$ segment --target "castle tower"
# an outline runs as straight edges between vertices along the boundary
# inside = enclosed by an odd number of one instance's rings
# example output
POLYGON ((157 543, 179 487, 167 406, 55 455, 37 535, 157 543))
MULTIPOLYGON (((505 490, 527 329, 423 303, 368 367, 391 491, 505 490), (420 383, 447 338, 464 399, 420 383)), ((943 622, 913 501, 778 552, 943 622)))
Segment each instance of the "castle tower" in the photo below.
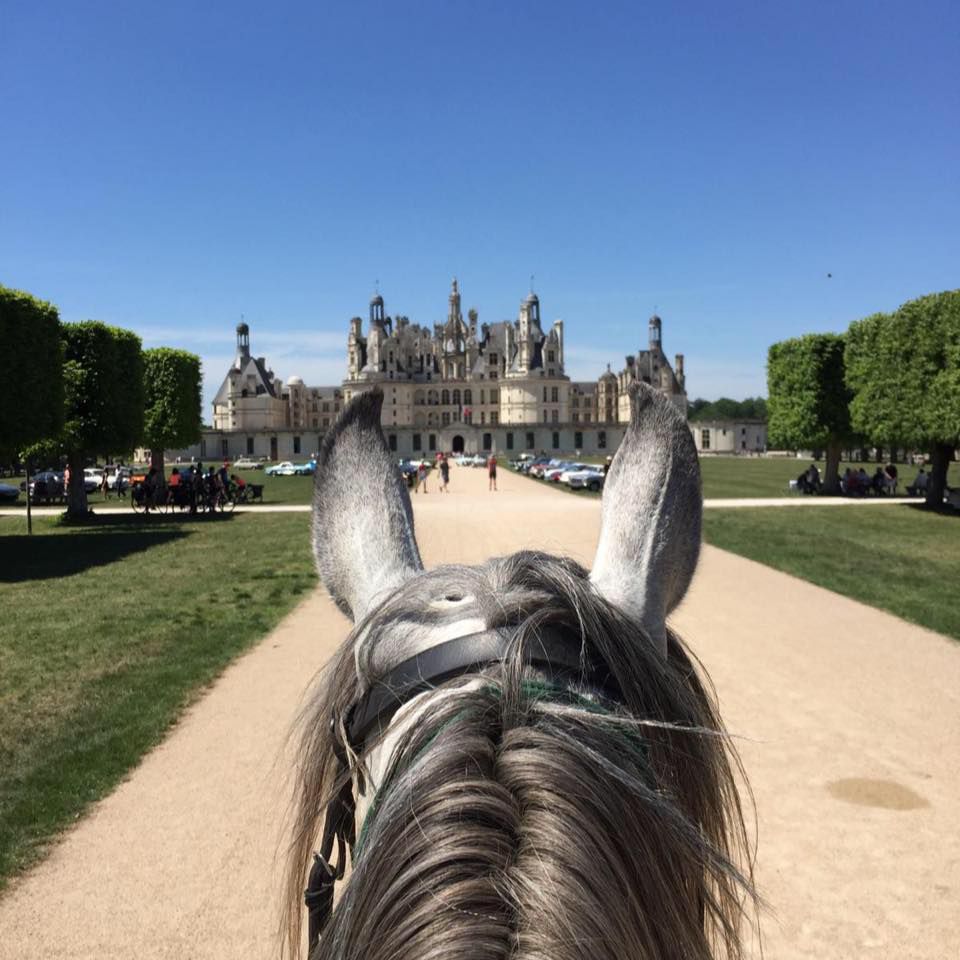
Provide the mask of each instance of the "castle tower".
POLYGON ((250 358, 249 325, 245 322, 241 321, 236 327, 237 339, 237 356, 235 361, 235 365, 239 370, 250 358))
POLYGON ((674 373, 681 390, 685 390, 684 356, 683 354, 675 354, 675 360, 674 373))
POLYGON ((362 321, 360 317, 353 317, 350 321, 350 326, 348 338, 348 379, 357 379, 364 364, 364 352, 362 332, 362 321))
POLYGON ((655 314, 650 318, 648 326, 649 338, 649 348, 651 351, 661 349, 661 345, 662 323, 661 318, 655 314))
POLYGON ((377 292, 370 302, 370 325, 371 329, 378 324, 383 325, 385 318, 384 301, 382 296, 377 292))
POLYGON ((449 296, 448 323, 455 323, 459 324, 462 323, 461 302, 457 279, 453 277, 451 292, 449 296))

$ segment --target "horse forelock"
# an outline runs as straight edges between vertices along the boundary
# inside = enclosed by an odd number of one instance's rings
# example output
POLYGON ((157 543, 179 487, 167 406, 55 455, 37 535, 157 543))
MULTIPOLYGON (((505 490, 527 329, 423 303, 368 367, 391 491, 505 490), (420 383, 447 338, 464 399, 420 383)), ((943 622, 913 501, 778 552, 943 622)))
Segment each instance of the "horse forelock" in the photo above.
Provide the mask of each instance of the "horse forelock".
POLYGON ((424 696, 380 767, 374 809, 360 827, 362 848, 346 890, 324 937, 324 957, 437 957, 712 956, 714 947, 739 957, 738 926, 743 894, 752 895, 748 878, 734 863, 747 846, 727 742, 708 688, 701 681, 682 642, 670 631, 666 659, 658 655, 639 625, 597 592, 580 564, 529 551, 474 567, 448 566, 419 574, 400 586, 357 625, 329 668, 310 710, 302 749, 296 839, 288 889, 290 945, 298 943, 300 889, 313 842, 322 824, 323 803, 340 785, 326 718, 343 716, 367 686, 404 660, 461 630, 511 628, 521 644, 541 626, 558 627, 597 650, 624 694, 624 704, 598 706, 592 690, 554 690, 519 658, 424 696))

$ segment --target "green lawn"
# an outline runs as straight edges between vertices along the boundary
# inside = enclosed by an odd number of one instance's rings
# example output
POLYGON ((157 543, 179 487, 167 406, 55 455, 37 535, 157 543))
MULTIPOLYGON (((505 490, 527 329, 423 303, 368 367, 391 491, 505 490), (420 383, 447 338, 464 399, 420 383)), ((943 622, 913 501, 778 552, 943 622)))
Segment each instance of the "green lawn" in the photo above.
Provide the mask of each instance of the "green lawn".
POLYGON ((943 634, 960 640, 960 604, 955 602, 956 586, 960 581, 960 514, 933 513, 912 505, 873 509, 825 507, 707 510, 704 517, 704 538, 707 542, 879 608, 943 634))
POLYGON ((159 743, 183 709, 237 655, 263 636, 316 582, 309 550, 309 525, 304 515, 240 515, 185 521, 163 518, 103 517, 95 526, 67 528, 50 518, 35 519, 33 538, 24 537, 25 518, 0 518, 0 605, 4 620, 0 638, 0 883, 42 855, 45 845, 92 802, 108 793, 149 747, 159 743))

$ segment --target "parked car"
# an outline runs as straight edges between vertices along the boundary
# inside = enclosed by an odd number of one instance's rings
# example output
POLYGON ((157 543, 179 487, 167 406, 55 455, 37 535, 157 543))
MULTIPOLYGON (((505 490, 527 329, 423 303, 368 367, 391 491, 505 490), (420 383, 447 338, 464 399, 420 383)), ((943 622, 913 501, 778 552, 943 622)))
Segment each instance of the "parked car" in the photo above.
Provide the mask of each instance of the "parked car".
POLYGON ((242 457, 233 463, 233 469, 244 470, 258 470, 263 469, 263 463, 250 457, 242 457))
POLYGON ((571 463, 564 466, 558 476, 554 477, 551 473, 550 479, 563 483, 567 483, 569 474, 590 469, 591 464, 579 463, 571 463))
POLYGON ((5 503, 16 503, 20 495, 20 491, 16 486, 0 483, 0 502, 5 503))
POLYGON ((265 474, 271 476, 291 476, 295 474, 295 465, 289 461, 285 461, 266 468, 265 474))
POLYGON ((569 472, 566 477, 565 483, 572 489, 588 489, 592 491, 598 491, 603 489, 605 478, 602 468, 594 466, 588 466, 585 470, 569 472))
MULTIPOLYGON (((36 474, 31 478, 29 494, 32 501, 37 502, 63 501, 64 497, 64 474, 58 471, 46 470, 36 474)), ((21 490, 25 490, 26 482, 21 483, 21 490)))
POLYGON ((317 463, 313 460, 302 463, 293 465, 293 471, 294 475, 312 475, 316 473, 317 463))
POLYGON ((96 467, 88 467, 84 469, 84 484, 87 494, 92 493, 99 489, 102 482, 103 469, 96 467))

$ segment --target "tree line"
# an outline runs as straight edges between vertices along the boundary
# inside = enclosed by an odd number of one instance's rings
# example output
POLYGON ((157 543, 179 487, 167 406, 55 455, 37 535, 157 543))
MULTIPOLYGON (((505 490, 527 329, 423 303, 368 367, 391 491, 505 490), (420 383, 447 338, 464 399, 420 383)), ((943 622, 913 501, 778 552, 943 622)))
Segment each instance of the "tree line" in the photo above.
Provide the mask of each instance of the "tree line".
POLYGON ((708 401, 702 398, 695 399, 688 406, 688 419, 693 422, 699 422, 717 420, 731 420, 750 419, 767 420, 766 400, 762 397, 748 398, 742 401, 738 401, 723 397, 715 401, 708 401))
POLYGON ((26 293, 0 286, 0 335, 19 400, 0 405, 0 458, 37 464, 42 460, 66 461, 71 470, 66 509, 74 518, 88 513, 83 471, 87 461, 98 455, 125 453, 141 445, 151 448, 152 465, 163 471, 163 450, 190 445, 199 440, 201 427, 201 358, 186 351, 164 347, 144 350, 139 335, 98 321, 62 323, 56 306, 26 293))
POLYGON ((838 491, 840 453, 846 446, 871 446, 920 450, 931 457, 926 503, 938 507, 943 501, 949 464, 960 441, 960 289, 928 295, 905 303, 893 313, 878 313, 852 323, 844 334, 812 334, 772 344, 768 356, 768 434, 771 445, 789 449, 815 449, 826 451, 825 491, 838 491))

